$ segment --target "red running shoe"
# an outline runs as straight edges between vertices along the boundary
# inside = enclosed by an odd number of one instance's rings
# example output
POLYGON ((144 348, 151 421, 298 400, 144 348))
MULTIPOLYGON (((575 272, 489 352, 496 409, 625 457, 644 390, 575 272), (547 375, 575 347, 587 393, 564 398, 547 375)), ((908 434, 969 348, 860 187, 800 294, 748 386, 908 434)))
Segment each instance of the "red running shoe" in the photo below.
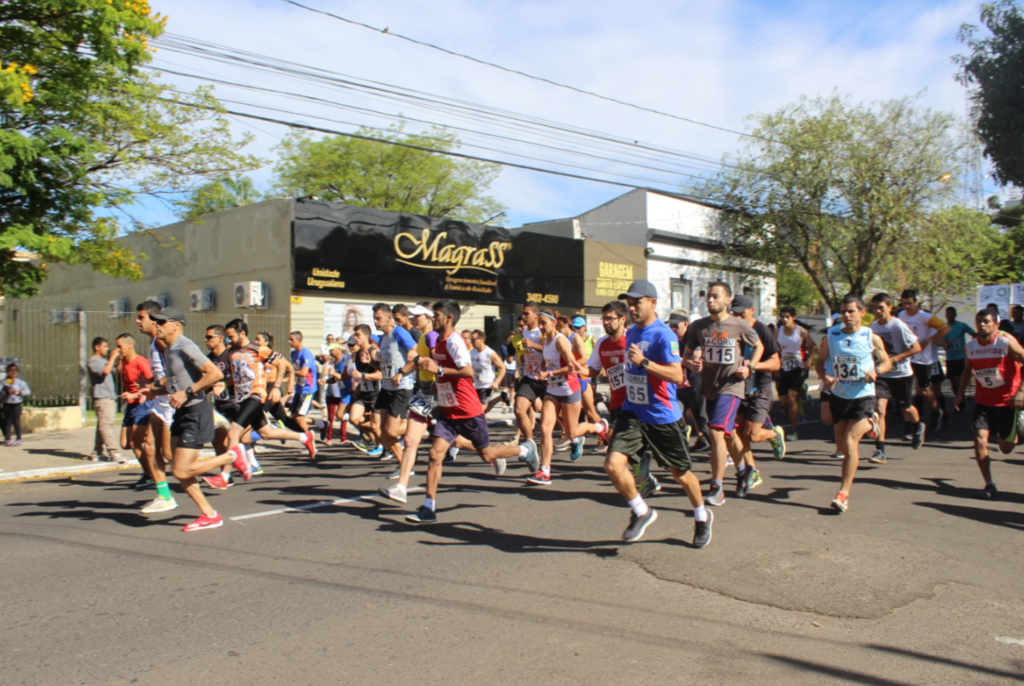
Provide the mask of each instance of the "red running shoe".
POLYGON ((527 478, 527 482, 537 485, 550 485, 551 481, 550 475, 544 473, 543 470, 539 470, 537 473, 527 478))
POLYGON ((236 455, 235 460, 231 464, 242 476, 246 483, 251 479, 252 473, 251 465, 248 462, 244 445, 238 444, 228 450, 236 455))
POLYGON ((208 485, 218 490, 226 490, 234 484, 225 477, 224 473, 220 473, 211 477, 202 477, 204 482, 208 485))
POLYGON ((305 446, 309 454, 309 459, 314 461, 316 453, 316 449, 314 437, 312 431, 306 431, 305 433, 306 441, 305 446))
POLYGON ((220 527, 223 523, 222 517, 217 512, 211 517, 203 515, 181 529, 184 532, 189 532, 220 527))

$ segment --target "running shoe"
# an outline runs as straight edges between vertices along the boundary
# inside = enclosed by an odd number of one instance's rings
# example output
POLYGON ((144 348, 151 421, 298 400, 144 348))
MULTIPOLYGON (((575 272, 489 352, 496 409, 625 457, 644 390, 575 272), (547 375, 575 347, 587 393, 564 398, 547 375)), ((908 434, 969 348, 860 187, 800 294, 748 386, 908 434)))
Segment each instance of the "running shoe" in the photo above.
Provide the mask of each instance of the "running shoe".
POLYGON ((144 490, 155 486, 155 482, 150 476, 144 475, 132 486, 137 490, 144 490))
POLYGON ((731 455, 730 454, 727 458, 726 462, 726 466, 735 466, 735 464, 733 459, 731 455))
POLYGON ((871 440, 875 440, 878 438, 880 430, 878 424, 879 418, 877 413, 873 411, 868 418, 869 422, 869 428, 866 434, 866 437, 871 440))
POLYGON ((744 471, 736 470, 736 487, 735 494, 737 498, 744 498, 747 494, 747 475, 750 470, 744 471))
POLYGON ((234 483, 226 477, 223 473, 220 473, 210 477, 203 476, 202 479, 206 484, 215 489, 223 491, 228 489, 234 483))
POLYGON ((520 443, 519 439, 515 438, 513 438, 509 440, 504 442, 503 445, 516 446, 518 446, 520 443))
POLYGON ((875 464, 887 464, 887 458, 883 450, 877 448, 872 455, 872 456, 868 458, 868 462, 875 464))
POLYGON ((550 485, 551 481, 550 475, 543 472, 543 470, 539 470, 534 474, 526 479, 528 482, 536 485, 550 485))
POLYGON ((950 415, 943 407, 942 412, 940 419, 940 428, 944 428, 948 426, 950 419, 950 415))
POLYGON ((348 441, 352 446, 358 450, 364 453, 368 453, 375 448, 367 444, 365 440, 360 440, 358 441, 348 441))
POLYGON ((712 535, 713 511, 705 509, 709 519, 703 522, 695 522, 694 531, 693 547, 698 548, 703 548, 711 542, 712 535))
POLYGON ((782 460, 786 455, 786 440, 784 431, 780 426, 775 426, 774 430, 776 434, 776 438, 771 439, 770 441, 775 459, 782 460))
POLYGON ((569 450, 572 444, 571 439, 565 439, 563 442, 555 446, 554 449, 555 451, 562 452, 569 450))
POLYGON ((366 453, 370 457, 379 457, 383 456, 384 452, 383 446, 377 445, 366 453))
POLYGON ((206 515, 202 515, 192 522, 182 528, 182 532, 191 532, 206 529, 219 528, 223 523, 222 517, 216 512, 212 517, 206 515))
POLYGON ((379 487, 378 492, 381 496, 400 503, 407 503, 407 489, 400 484, 396 484, 390 487, 379 487))
POLYGON ((998 492, 996 487, 994 483, 988 483, 984 488, 979 494, 979 498, 986 500, 996 500, 998 497, 998 492))
POLYGON ((692 428, 689 424, 685 424, 685 440, 687 445, 689 446, 692 433, 692 428))
POLYGON ((264 469, 260 466, 252 472, 253 477, 254 476, 259 476, 265 474, 264 469))
POLYGON ((406 517, 406 520, 412 523, 419 524, 429 524, 436 523, 437 521, 436 513, 424 505, 422 505, 415 514, 411 514, 406 517))
POLYGON ((795 430, 785 437, 787 441, 797 441, 798 439, 798 434, 795 430))
POLYGON ((6 440, 4 444, 5 446, 10 447, 14 445, 14 441, 9 439, 10 440, 6 440))
POLYGON ((914 436, 914 435, 913 431, 906 431, 904 435, 903 436, 903 440, 907 442, 911 442, 913 440, 914 436))
POLYGON ((454 446, 450 446, 446 453, 445 457, 443 459, 443 464, 451 464, 457 461, 457 456, 456 449, 454 446))
POLYGON ((831 504, 834 509, 841 513, 847 512, 849 505, 849 497, 846 493, 839 492, 833 500, 831 504))
POLYGON ((703 436, 697 438, 697 440, 691 449, 691 452, 702 452, 708 450, 709 446, 707 442, 703 436))
POLYGON ((928 428, 929 432, 934 433, 942 426, 942 421, 944 413, 941 408, 937 408, 931 412, 930 424, 928 428))
POLYGON ((15 446, 19 446, 23 445, 23 441, 20 439, 13 441, 12 445, 15 446))
POLYGON ((247 482, 251 479, 252 473, 251 467, 246 458, 244 446, 239 444, 228 450, 235 454, 236 458, 232 461, 232 467, 242 475, 244 481, 247 482))
POLYGON ((501 476, 505 473, 507 466, 507 462, 506 458, 497 458, 492 462, 496 476, 501 476))
POLYGON ((924 422, 918 422, 912 434, 912 448, 915 450, 919 449, 923 444, 925 440, 925 426, 924 422))
POLYGON ((382 448, 382 452, 380 456, 380 461, 384 462, 385 461, 390 461, 395 459, 394 453, 390 450, 383 450, 382 448))
POLYGON ((844 455, 838 452, 834 452, 831 456, 832 458, 837 459, 844 459, 844 455))
POLYGON ((602 418, 600 422, 597 424, 598 430, 598 434, 599 440, 603 442, 607 442, 608 437, 610 429, 610 426, 607 420, 602 418))
POLYGON ((540 470, 540 463, 536 444, 532 439, 528 439, 521 444, 527 446, 527 455, 519 459, 523 460, 526 463, 530 470, 535 472, 540 470))
POLYGON ((758 470, 753 469, 746 472, 746 491, 752 490, 763 483, 758 470))
POLYGON ((305 433, 306 441, 304 445, 308 452, 309 458, 311 460, 315 460, 316 453, 316 449, 314 437, 312 431, 306 431, 305 433))
POLYGON ((653 473, 648 473, 646 479, 641 483, 637 485, 638 493, 644 498, 648 498, 662 489, 662 485, 658 481, 653 473))
POLYGON ((639 540, 643 535, 647 527, 657 519, 657 514, 656 510, 652 508, 648 508, 648 512, 644 515, 638 517, 636 514, 631 512, 629 526, 623 531, 623 540, 627 542, 633 542, 639 540))
POLYGON ((146 514, 157 513, 170 511, 176 509, 178 505, 173 497, 169 499, 165 499, 161 497, 158 497, 141 509, 141 513, 146 514))
POLYGON ((594 452, 602 455, 607 454, 610 447, 608 444, 606 444, 595 448, 594 452))
POLYGON ((726 500, 722 486, 715 484, 712 486, 704 500, 706 504, 717 507, 718 506, 723 506, 726 500))
POLYGON ((582 457, 584 444, 584 440, 581 438, 575 440, 572 444, 572 448, 570 456, 571 461, 577 461, 582 457))

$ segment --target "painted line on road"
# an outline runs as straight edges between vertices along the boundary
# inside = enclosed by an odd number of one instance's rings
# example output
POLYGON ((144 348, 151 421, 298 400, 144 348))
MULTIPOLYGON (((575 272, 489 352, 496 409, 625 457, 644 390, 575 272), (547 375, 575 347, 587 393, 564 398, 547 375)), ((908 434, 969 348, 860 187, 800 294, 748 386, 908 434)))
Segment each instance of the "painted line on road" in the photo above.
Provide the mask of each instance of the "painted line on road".
POLYGON ((1009 645, 1024 646, 1024 640, 1003 636, 995 636, 995 641, 1009 645))
MULTIPOLYGON (((282 508, 232 517, 227 518, 231 521, 240 521, 291 512, 302 512, 323 507, 335 506, 345 504, 355 503, 382 497, 375 493, 360 496, 354 499, 344 498, 317 502, 299 506, 282 508)), ((411 487, 406 492, 410 494, 425 491, 424 487, 411 487)))

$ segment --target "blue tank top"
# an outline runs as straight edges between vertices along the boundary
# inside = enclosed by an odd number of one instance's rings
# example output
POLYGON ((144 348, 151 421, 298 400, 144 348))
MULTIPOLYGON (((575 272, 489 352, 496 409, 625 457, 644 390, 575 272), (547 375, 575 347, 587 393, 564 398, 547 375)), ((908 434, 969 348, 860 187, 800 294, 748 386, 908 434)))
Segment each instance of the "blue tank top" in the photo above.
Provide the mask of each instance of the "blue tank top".
POLYGON ((873 354, 872 333, 868 327, 862 327, 854 333, 843 333, 841 324, 829 328, 828 333, 829 357, 826 363, 826 369, 839 380, 832 389, 832 393, 841 398, 852 399, 875 396, 875 384, 866 382, 864 378, 866 373, 875 369, 873 354))

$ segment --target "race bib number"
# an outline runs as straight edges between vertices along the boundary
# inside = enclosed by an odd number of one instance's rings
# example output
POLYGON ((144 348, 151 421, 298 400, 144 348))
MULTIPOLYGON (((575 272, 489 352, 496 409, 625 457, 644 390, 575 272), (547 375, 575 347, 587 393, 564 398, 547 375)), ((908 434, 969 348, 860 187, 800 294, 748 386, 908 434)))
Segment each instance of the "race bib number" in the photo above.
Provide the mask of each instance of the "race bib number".
POLYGON ((383 378, 391 380, 395 374, 395 369, 394 365, 385 364, 381 367, 383 378))
POLYGON ((860 382, 863 376, 859 358, 855 357, 835 357, 835 372, 839 383, 850 384, 860 382))
POLYGON ((627 398, 630 403, 645 405, 649 404, 649 393, 647 379, 647 375, 643 374, 632 374, 626 373, 625 378, 627 393, 627 398))
POLYGON ((541 356, 538 354, 526 354, 524 357, 524 371, 526 375, 535 378, 541 373, 541 356))
POLYGON ((939 362, 933 362, 929 367, 929 375, 933 377, 941 374, 941 370, 939 362))
POLYGON ((443 407, 448 408, 454 408, 458 406, 456 395, 451 383, 446 381, 438 381, 436 384, 438 403, 443 407))
POLYGON ((997 388, 1006 384, 1005 380, 1001 375, 997 367, 976 369, 975 367, 974 372, 977 383, 986 388, 997 388))
POLYGON ((621 363, 608 368, 606 371, 610 385, 612 390, 617 390, 623 388, 625 384, 625 363, 621 363))
POLYGON ((734 365, 737 361, 737 348, 736 341, 729 339, 719 339, 707 339, 703 351, 703 359, 706 364, 729 365, 734 365))
MULTIPOLYGON (((567 379, 565 375, 553 374, 547 378, 547 384, 549 388, 562 389, 567 387, 567 379)), ((548 372, 559 368, 553 363, 549 363, 547 366, 548 372)))
POLYGON ((802 368, 803 362, 800 357, 793 355, 786 355, 782 361, 782 366, 784 371, 789 371, 802 368))
POLYGON ((955 339, 948 342, 947 347, 947 354, 951 352, 958 352, 962 350, 962 341, 958 339, 955 339))

